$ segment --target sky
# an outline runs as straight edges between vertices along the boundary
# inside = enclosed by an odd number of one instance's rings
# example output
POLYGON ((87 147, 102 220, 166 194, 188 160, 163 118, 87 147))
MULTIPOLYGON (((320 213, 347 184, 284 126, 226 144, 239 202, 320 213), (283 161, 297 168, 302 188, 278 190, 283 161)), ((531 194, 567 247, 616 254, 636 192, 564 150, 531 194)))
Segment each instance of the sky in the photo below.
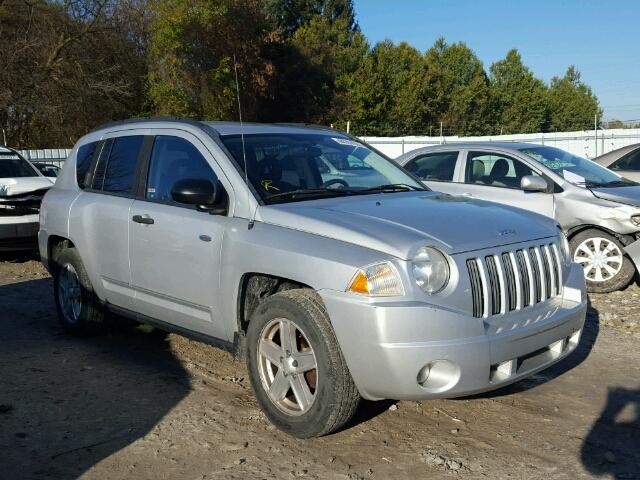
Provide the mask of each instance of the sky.
POLYGON ((520 52, 524 63, 540 78, 548 82, 554 76, 563 76, 569 65, 575 65, 582 74, 582 80, 592 87, 604 112, 603 119, 640 120, 640 0, 536 0, 355 0, 357 19, 362 30, 372 45, 381 40, 389 39, 397 43, 405 41, 423 52, 431 46, 438 37, 443 37, 450 43, 461 41, 467 44, 483 62, 487 71, 492 63, 503 58, 510 49, 517 48, 520 52))

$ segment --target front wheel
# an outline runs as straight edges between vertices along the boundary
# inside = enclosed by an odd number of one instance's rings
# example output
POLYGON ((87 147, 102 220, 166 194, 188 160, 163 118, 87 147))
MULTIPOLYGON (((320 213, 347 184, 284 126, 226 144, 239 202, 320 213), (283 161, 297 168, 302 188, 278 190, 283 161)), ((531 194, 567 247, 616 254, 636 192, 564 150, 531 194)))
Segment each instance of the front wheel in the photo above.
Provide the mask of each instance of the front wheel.
POLYGON ((594 229, 588 229, 577 234, 569 241, 574 261, 582 266, 588 291, 594 293, 607 293, 623 289, 630 283, 635 273, 635 268, 628 256, 624 254, 623 246, 617 238, 605 232, 594 229))
POLYGON ((279 292, 263 301, 250 320, 247 335, 247 363, 250 379, 257 398, 270 421, 280 429, 296 437, 306 438, 324 435, 339 429, 351 418, 357 409, 360 397, 346 365, 325 309, 315 292, 303 289, 279 292))

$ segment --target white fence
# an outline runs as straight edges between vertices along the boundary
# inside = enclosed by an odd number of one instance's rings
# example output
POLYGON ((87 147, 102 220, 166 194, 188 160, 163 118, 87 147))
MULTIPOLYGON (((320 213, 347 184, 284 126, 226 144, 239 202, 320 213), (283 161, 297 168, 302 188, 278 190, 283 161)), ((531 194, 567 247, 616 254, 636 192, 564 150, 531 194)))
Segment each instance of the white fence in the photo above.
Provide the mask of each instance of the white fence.
POLYGON ((545 133, 505 135, 469 137, 448 136, 442 137, 417 136, 401 137, 361 137, 376 148, 392 158, 396 158, 402 154, 423 146, 447 143, 481 141, 508 142, 524 142, 554 146, 586 158, 593 158, 624 146, 640 142, 640 129, 611 129, 609 130, 545 133))
POLYGON ((48 163, 60 166, 68 156, 72 149, 60 148, 56 149, 47 149, 25 150, 19 150, 19 153, 29 160, 35 163, 48 163))
MULTIPOLYGON (((608 129, 610 130, 544 133, 467 137, 449 136, 439 137, 419 136, 397 137, 361 137, 366 141, 390 157, 395 158, 404 153, 423 146, 446 143, 479 141, 510 142, 524 142, 554 146, 586 158, 593 158, 624 146, 640 142, 640 129, 608 129)), ((61 164, 67 157, 71 149, 59 149, 20 150, 20 153, 33 162, 61 164)))

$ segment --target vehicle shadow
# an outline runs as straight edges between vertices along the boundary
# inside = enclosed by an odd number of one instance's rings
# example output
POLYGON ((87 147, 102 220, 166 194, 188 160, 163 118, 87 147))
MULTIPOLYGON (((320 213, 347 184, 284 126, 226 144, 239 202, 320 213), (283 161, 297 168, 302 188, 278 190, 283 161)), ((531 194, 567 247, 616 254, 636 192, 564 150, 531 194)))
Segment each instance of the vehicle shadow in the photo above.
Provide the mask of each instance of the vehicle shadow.
POLYGON ((165 333, 154 331, 145 334, 144 329, 112 329, 108 334, 94 338, 78 339, 67 335, 57 323, 53 299, 51 279, 37 279, 0 286, 0 421, 0 447, 3 478, 58 479, 77 478, 97 463, 149 433, 161 419, 191 391, 188 375, 171 351, 165 333))
POLYGON ((600 330, 599 311, 593 307, 590 300, 588 300, 588 309, 581 339, 577 348, 567 357, 556 364, 527 378, 521 380, 515 383, 496 390, 461 398, 462 399, 487 398, 493 398, 505 396, 529 390, 554 379, 577 367, 587 359, 597 339, 600 330))
POLYGON ((591 473, 602 475, 607 474, 616 479, 635 479, 640 478, 640 389, 613 388, 608 391, 607 402, 600 416, 593 426, 583 443, 581 450, 581 459, 587 470, 591 473))

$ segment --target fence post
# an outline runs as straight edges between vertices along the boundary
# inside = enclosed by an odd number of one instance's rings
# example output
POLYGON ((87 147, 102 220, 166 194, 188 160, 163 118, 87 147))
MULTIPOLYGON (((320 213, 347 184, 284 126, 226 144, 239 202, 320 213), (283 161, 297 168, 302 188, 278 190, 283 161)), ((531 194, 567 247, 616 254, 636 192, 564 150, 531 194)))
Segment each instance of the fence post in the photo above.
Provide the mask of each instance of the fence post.
POLYGON ((402 137, 401 142, 401 153, 404 154, 405 152, 405 141, 404 137, 402 137))

